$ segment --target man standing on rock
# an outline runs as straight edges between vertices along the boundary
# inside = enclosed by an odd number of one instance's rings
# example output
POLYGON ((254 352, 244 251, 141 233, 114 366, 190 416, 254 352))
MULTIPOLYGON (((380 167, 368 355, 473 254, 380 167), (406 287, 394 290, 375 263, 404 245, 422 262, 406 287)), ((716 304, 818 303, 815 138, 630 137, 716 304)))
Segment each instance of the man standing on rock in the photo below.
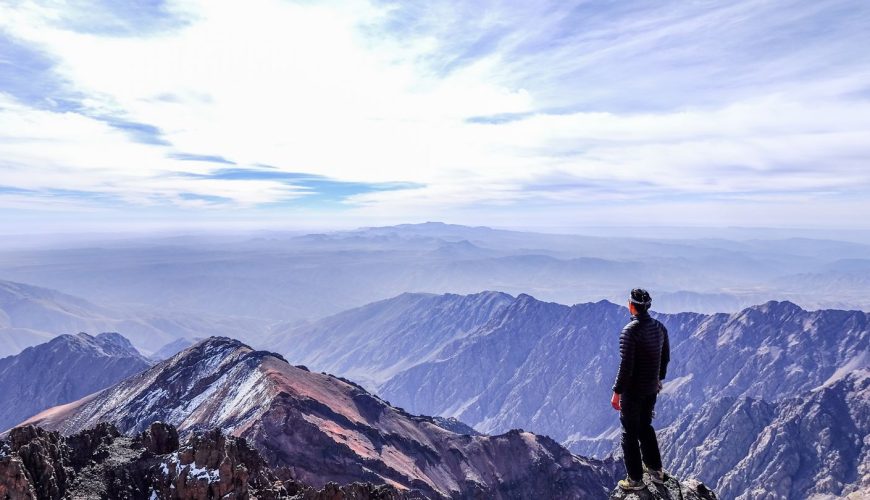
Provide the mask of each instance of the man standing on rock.
POLYGON ((645 488, 642 481, 643 463, 653 482, 662 483, 665 479, 660 453, 654 429, 651 424, 657 396, 662 387, 662 381, 665 377, 670 354, 667 329, 657 320, 652 318, 649 313, 652 298, 645 289, 632 289, 628 305, 632 320, 623 329, 620 336, 620 348, 621 360, 613 391, 611 404, 615 410, 620 411, 620 421, 622 425, 622 448, 628 477, 619 481, 618 486, 625 490, 637 490, 645 488))

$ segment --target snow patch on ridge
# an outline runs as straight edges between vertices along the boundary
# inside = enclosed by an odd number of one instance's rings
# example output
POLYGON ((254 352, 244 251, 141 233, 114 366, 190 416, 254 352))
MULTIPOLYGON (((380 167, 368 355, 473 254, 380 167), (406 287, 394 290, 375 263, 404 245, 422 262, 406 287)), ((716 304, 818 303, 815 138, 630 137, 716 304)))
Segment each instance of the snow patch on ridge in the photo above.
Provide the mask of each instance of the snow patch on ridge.
POLYGON ((870 367, 870 356, 867 351, 862 351, 862 352, 854 356, 836 370, 834 372, 828 379, 819 386, 811 390, 817 391, 829 386, 853 373, 862 372, 866 373, 866 369, 870 367))

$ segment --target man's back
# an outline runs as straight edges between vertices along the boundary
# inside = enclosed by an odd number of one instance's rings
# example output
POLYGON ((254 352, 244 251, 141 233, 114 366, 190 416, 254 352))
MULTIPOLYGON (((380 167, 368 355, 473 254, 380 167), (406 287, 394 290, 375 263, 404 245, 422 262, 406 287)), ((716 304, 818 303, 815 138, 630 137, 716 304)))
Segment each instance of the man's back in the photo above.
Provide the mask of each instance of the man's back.
POLYGON ((647 312, 639 312, 623 330, 620 336, 620 345, 621 363, 614 388, 614 392, 631 395, 645 395, 657 393, 659 381, 665 378, 667 366, 669 361, 669 344, 667 330, 659 321, 654 319, 647 312))

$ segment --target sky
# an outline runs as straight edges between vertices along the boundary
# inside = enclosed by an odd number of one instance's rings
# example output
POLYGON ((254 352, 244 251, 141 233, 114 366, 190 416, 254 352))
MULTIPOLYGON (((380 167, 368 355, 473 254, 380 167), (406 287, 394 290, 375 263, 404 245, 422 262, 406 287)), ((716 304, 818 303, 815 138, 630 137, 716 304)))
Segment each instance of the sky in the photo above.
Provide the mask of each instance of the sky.
POLYGON ((349 227, 433 220, 504 227, 639 226, 870 228, 870 3, 863 1, 517 1, 349 1, 277 0, 144 1, 69 0, 61 2, 5 0, 0 7, 0 230, 7 233, 187 227, 349 227))

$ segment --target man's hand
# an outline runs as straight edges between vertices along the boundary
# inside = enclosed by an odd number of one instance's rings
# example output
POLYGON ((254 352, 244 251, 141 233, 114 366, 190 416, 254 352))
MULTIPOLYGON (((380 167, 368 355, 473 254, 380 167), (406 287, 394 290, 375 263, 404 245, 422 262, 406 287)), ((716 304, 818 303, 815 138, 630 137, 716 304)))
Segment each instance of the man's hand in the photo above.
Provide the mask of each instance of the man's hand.
POLYGON ((617 411, 621 411, 620 396, 618 393, 614 392, 612 397, 611 400, 611 406, 617 411))

